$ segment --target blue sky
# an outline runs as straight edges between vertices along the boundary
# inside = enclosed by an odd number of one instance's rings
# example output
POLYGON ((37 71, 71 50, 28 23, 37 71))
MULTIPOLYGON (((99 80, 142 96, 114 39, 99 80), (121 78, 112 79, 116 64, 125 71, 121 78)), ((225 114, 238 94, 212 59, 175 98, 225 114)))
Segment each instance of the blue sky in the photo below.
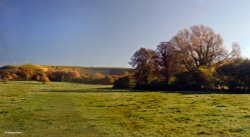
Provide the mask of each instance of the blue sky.
POLYGON ((236 41, 240 44, 243 57, 250 57, 250 0, 151 0, 0 0, 0 65, 32 63, 37 64, 60 65, 94 66, 115 67, 127 67, 131 57, 135 51, 141 47, 155 49, 157 45, 162 41, 166 41, 176 34, 178 30, 199 24, 209 26, 222 35, 225 47, 230 50, 232 42, 236 41))

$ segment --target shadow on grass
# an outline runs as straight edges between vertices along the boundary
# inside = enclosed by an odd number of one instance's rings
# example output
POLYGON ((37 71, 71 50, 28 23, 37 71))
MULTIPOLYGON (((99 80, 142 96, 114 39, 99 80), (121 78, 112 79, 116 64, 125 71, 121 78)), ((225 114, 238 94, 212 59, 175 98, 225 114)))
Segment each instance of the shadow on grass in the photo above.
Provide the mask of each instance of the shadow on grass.
POLYGON ((118 92, 116 93, 120 92, 118 93, 125 92, 142 92, 144 91, 134 90, 121 89, 105 88, 91 88, 89 89, 46 89, 38 91, 39 92, 47 92, 54 93, 52 92, 57 93, 113 93, 118 92))
POLYGON ((250 91, 242 90, 235 91, 223 90, 192 90, 194 91, 190 90, 186 90, 181 91, 162 91, 160 92, 167 93, 172 93, 187 94, 250 94, 250 91))
POLYGON ((163 93, 174 93, 186 95, 195 94, 250 94, 250 92, 248 91, 238 91, 232 92, 224 90, 210 90, 192 91, 175 91, 169 90, 164 91, 164 90, 159 91, 149 90, 134 90, 122 89, 104 88, 92 88, 88 89, 53 89, 46 89, 38 91, 40 92, 46 92, 65 93, 69 92, 67 93, 129 93, 127 92, 140 93, 156 92, 163 93))
POLYGON ((201 91, 193 91, 187 90, 189 91, 160 91, 163 93, 172 93, 185 94, 183 95, 188 94, 232 94, 234 93, 230 93, 229 91, 211 91, 213 90, 205 91, 207 90, 201 91))

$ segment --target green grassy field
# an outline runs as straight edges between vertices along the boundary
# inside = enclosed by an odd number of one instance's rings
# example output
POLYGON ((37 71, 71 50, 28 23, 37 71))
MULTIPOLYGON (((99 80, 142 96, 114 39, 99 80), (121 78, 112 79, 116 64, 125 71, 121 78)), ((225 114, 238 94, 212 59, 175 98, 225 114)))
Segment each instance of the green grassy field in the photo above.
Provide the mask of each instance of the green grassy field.
POLYGON ((250 94, 203 94, 156 92, 134 92, 114 90, 110 86, 63 83, 51 83, 46 85, 36 82, 9 82, 5 84, 0 83, 0 136, 3 137, 67 137, 84 137, 109 136, 113 137, 146 136, 179 136, 183 137, 198 136, 223 136, 227 137, 232 136, 250 136, 250 94), (21 132, 21 134, 10 134, 10 132, 21 132))

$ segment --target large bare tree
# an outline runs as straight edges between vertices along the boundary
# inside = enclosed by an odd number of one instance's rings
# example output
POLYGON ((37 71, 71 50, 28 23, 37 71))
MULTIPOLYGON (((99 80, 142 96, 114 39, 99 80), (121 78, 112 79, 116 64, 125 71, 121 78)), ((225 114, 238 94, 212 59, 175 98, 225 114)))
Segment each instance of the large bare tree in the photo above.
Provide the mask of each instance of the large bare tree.
POLYGON ((215 33, 211 28, 206 26, 200 25, 195 25, 197 26, 193 26, 188 29, 184 29, 179 31, 173 39, 174 43, 177 45, 178 49, 178 56, 181 62, 185 65, 188 70, 191 70, 200 66, 207 66, 209 67, 221 62, 223 62, 227 57, 228 59, 228 52, 224 49, 223 44, 223 40, 220 34, 215 33))

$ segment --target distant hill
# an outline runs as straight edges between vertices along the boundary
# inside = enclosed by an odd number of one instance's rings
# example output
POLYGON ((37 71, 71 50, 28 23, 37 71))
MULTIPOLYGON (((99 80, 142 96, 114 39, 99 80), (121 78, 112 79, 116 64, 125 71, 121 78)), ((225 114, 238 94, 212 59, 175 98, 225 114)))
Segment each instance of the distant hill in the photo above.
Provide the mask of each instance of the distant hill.
POLYGON ((46 69, 44 68, 50 69, 48 68, 61 69, 70 69, 77 70, 82 74, 86 74, 91 75, 97 73, 101 73, 105 75, 121 75, 125 73, 130 71, 132 69, 128 68, 110 67, 92 67, 74 66, 55 66, 47 65, 29 64, 24 64, 20 65, 7 65, 0 68, 0 70, 11 70, 21 68, 39 69, 43 68, 46 69))

